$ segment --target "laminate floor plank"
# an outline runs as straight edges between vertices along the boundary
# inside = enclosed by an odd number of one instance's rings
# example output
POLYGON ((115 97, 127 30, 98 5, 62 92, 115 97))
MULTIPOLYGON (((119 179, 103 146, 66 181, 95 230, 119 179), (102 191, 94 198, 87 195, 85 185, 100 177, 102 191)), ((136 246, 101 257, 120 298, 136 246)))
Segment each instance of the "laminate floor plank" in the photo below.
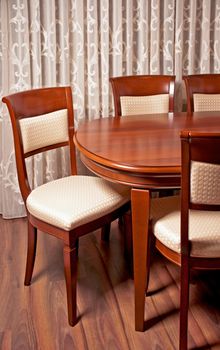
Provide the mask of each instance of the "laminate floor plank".
MULTIPOLYGON (((39 231, 38 238, 38 246, 32 284, 28 288, 23 285, 26 255, 26 219, 4 220, 0 217, 0 350, 138 350, 177 350, 179 335, 179 268, 156 253, 152 261, 149 290, 149 294, 146 298, 145 317, 146 330, 142 333, 134 331, 134 290, 133 281, 129 273, 123 250, 123 238, 116 221, 112 225, 110 243, 100 242, 100 230, 80 238, 78 266, 77 303, 78 322, 75 327, 69 327, 67 318, 66 293, 63 266, 63 251, 62 242, 39 231)), ((189 349, 220 349, 220 272, 198 274, 190 288, 189 331, 189 349)))
MULTIPOLYGON (((195 272, 191 278, 190 289, 190 297, 188 317, 188 328, 189 336, 188 343, 189 349, 220 349, 220 299, 220 282, 219 284, 220 271, 204 272, 195 272), (214 282, 216 288, 211 287, 214 282)), ((167 267, 177 284, 178 288, 176 293, 179 293, 179 276, 177 276, 176 272, 180 273, 179 269, 172 264, 167 264, 167 267)))
MULTIPOLYGON (((170 347, 170 341, 168 334, 164 330, 159 323, 154 327, 150 329, 148 333, 147 338, 142 335, 144 333, 134 332, 134 312, 133 295, 134 291, 133 286, 133 280, 129 276, 128 269, 124 260, 123 264, 125 263, 126 276, 122 275, 122 265, 120 271, 118 268, 117 261, 120 261, 124 251, 120 251, 118 256, 115 254, 113 261, 115 265, 114 270, 110 263, 106 265, 109 270, 109 275, 112 280, 112 285, 114 285, 114 288, 117 299, 118 307, 121 311, 122 317, 124 321, 125 334, 126 334, 130 344, 126 349, 146 349, 147 344, 151 344, 152 348, 162 349, 166 348, 167 343, 167 348, 171 349, 174 347, 170 347)), ((146 303, 147 315, 148 318, 154 318, 157 312, 153 304, 151 299, 149 298, 147 305, 146 303)), ((111 241, 112 247, 108 247, 108 250, 111 249, 116 253, 118 244, 116 235, 114 235, 111 241)))

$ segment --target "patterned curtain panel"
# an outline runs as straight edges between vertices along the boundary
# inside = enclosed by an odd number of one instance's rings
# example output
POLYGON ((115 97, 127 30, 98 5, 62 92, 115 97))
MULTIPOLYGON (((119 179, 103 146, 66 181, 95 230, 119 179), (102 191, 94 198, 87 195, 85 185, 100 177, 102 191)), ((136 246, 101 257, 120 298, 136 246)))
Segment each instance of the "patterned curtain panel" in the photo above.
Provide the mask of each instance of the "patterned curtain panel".
MULTIPOLYGON (((207 73, 220 73, 220 0, 80 0, 0 0, 0 96, 23 90, 47 86, 71 85, 73 93, 76 126, 83 119, 106 117, 114 114, 111 91, 108 77, 132 74, 176 74, 176 94, 175 109, 181 111, 185 96, 182 81, 182 74, 207 73)), ((17 181, 10 121, 5 108, 1 102, 0 109, 1 125, 0 144, 0 213, 7 218, 25 215, 24 205, 21 199, 17 181)), ((44 156, 38 156, 29 160, 29 174, 33 187, 58 176, 68 173, 68 160, 64 149, 61 153, 53 151, 44 156)))

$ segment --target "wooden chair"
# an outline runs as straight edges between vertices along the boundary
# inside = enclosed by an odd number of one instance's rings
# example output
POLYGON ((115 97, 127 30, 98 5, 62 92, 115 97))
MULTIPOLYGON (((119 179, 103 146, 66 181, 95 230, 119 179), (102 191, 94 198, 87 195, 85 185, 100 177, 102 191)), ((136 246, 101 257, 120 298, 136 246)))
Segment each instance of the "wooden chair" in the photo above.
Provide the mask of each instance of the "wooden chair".
POLYGON ((77 322, 76 311, 77 250, 78 238, 92 231, 102 227, 109 229, 111 222, 125 213, 130 207, 130 189, 125 186, 111 183, 98 177, 77 175, 75 149, 73 141, 74 133, 74 120, 71 87, 57 87, 53 88, 45 88, 15 93, 2 99, 7 104, 12 124, 18 177, 21 193, 27 210, 28 226, 28 242, 25 280, 24 285, 30 285, 34 266, 37 240, 37 229, 63 240, 64 267, 67 293, 68 317, 71 327, 77 322), (63 146, 69 146, 71 169, 71 176, 69 176, 46 183, 32 190, 28 181, 25 161, 27 157, 63 146))
MULTIPOLYGON (((150 232, 154 238, 156 248, 168 259, 181 267, 180 313, 180 324, 179 349, 183 350, 187 349, 187 334, 189 295, 189 289, 190 271, 193 269, 220 269, 220 172, 220 133, 213 134, 199 133, 187 131, 181 131, 182 160, 182 173, 181 196, 177 196, 152 199, 150 212, 151 222, 151 227, 150 232)), ((150 248, 148 248, 147 280, 149 280, 149 267, 150 248)))
POLYGON ((186 88, 187 100, 187 112, 191 114, 192 112, 207 111, 220 111, 220 74, 201 74, 199 75, 193 75, 183 76, 183 80, 184 80, 186 88))
POLYGON ((113 93, 115 114, 116 116, 140 114, 163 113, 173 112, 174 108, 174 96, 175 76, 161 75, 137 75, 135 76, 123 76, 110 78, 113 93))
MULTIPOLYGON (((174 98, 175 76, 161 75, 133 75, 131 76, 122 76, 109 78, 112 88, 114 103, 115 116, 133 115, 140 114, 163 113, 174 112, 174 98)), ((128 228, 125 233, 126 234, 125 241, 125 252, 127 257, 132 261, 132 232, 128 228)), ((165 195, 172 195, 174 190, 161 190, 159 193, 154 191, 154 195, 164 196, 165 195)), ((129 227, 129 220, 127 215, 127 227, 129 227)))

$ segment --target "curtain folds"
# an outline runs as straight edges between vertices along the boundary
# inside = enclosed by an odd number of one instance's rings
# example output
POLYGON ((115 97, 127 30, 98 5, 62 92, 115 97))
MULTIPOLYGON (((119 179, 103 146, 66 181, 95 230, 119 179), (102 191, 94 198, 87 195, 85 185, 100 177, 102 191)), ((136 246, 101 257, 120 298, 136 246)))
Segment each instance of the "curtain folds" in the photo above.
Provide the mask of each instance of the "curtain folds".
MULTIPOLYGON (((0 97, 14 92, 38 87, 71 85, 73 93, 76 127, 81 120, 104 117, 114 114, 111 91, 108 77, 132 74, 176 74, 176 89, 175 110, 181 110, 184 103, 185 94, 182 82, 182 75, 200 73, 220 73, 220 0, 81 0, 0 0, 0 97)), ((10 120, 5 108, 1 102, 0 107, 0 213, 6 218, 25 216, 25 210, 20 195, 17 180, 10 120)), ((29 160, 29 174, 33 187, 58 176, 68 174, 68 159, 64 148, 61 152, 52 151, 44 156, 40 155, 29 160)))

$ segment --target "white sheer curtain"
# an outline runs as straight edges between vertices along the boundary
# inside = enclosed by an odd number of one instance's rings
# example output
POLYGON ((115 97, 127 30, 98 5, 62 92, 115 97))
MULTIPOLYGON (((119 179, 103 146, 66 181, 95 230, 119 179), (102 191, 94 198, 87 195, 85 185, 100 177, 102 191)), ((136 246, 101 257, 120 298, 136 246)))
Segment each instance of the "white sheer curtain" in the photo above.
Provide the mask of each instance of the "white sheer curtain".
MULTIPOLYGON (((76 124, 85 118, 99 118, 114 114, 109 80, 110 76, 134 74, 176 74, 176 97, 175 108, 181 111, 184 98, 184 90, 182 84, 182 75, 197 73, 220 73, 220 0, 82 0, 0 0, 0 96, 23 90, 45 86, 53 86, 72 85, 76 124)), ((0 135, 0 213, 5 217, 16 217, 26 215, 18 188, 10 121, 4 106, 0 104, 0 114, 2 121, 2 131, 0 135)), ((60 154, 54 151, 44 157, 40 156, 30 160, 30 169, 35 168, 30 174, 33 186, 68 172, 67 160, 64 149, 60 154), (57 159, 59 166, 54 166, 57 159)))

